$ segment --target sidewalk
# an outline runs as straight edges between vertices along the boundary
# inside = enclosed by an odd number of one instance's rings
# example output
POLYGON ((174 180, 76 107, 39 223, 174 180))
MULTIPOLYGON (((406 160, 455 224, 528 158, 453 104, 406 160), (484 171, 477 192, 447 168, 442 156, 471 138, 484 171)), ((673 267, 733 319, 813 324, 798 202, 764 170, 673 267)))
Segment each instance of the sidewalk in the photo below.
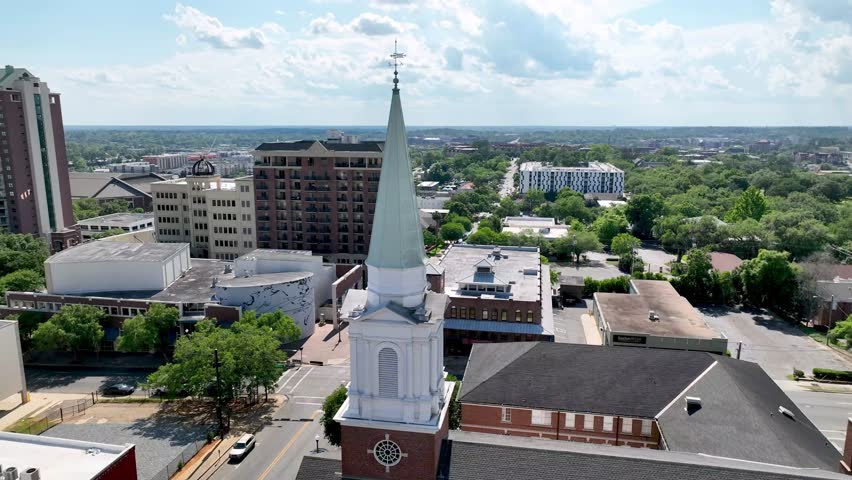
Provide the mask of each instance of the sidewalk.
POLYGON ((301 361, 305 364, 314 363, 325 365, 333 365, 345 363, 349 358, 349 347, 348 324, 344 325, 340 332, 340 343, 338 343, 338 332, 333 327, 332 323, 328 323, 321 327, 317 325, 314 334, 303 342, 301 352, 298 351, 299 346, 290 344, 283 348, 292 350, 294 346, 296 351, 292 358, 293 361, 297 362, 301 361))
POLYGON ((229 451, 242 434, 234 434, 204 447, 178 472, 173 476, 171 480, 198 480, 210 478, 217 468, 223 463, 227 462, 229 451))
POLYGON ((581 321, 587 345, 602 345, 602 339, 596 323, 593 317, 588 314, 583 314, 581 317, 581 321))
POLYGON ((0 432, 5 430, 24 418, 42 413, 65 402, 63 401, 81 399, 86 397, 86 395, 76 394, 50 393, 36 393, 30 392, 30 401, 22 405, 19 404, 20 396, 16 394, 0 402, 0 410, 10 409, 0 420, 0 432))

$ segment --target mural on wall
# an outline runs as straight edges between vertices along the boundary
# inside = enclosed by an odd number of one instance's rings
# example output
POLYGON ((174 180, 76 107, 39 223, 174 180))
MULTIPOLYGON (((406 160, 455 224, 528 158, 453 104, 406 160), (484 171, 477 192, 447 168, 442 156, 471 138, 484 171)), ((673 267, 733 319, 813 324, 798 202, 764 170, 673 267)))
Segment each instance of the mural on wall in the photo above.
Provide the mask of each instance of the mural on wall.
POLYGON ((253 310, 260 314, 272 312, 278 310, 291 317, 301 330, 301 338, 305 338, 314 332, 315 322, 315 304, 311 273, 303 277, 285 282, 272 283, 261 285, 231 285, 227 282, 220 282, 216 287, 216 296, 222 305, 239 306, 244 310, 253 310))

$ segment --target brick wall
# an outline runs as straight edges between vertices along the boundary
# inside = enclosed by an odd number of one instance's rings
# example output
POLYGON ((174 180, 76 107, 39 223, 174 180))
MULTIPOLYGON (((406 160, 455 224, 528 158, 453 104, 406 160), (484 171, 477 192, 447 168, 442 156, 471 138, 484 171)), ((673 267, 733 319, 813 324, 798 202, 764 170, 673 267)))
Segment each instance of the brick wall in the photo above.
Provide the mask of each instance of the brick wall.
POLYGON ((131 447, 122 456, 93 478, 93 480, 137 480, 137 470, 135 454, 135 447, 131 447))
POLYGON ((642 435, 642 423, 651 419, 640 419, 609 416, 612 420, 610 432, 605 427, 605 416, 589 414, 593 419, 591 429, 585 429, 586 414, 574 413, 574 423, 566 426, 567 412, 546 411, 544 425, 533 423, 533 409, 505 407, 509 412, 505 422, 503 417, 504 407, 498 406, 463 403, 461 429, 465 431, 574 441, 599 444, 620 445, 658 449, 660 445, 660 434, 656 422, 652 421, 650 435, 642 435), (629 426, 626 434, 623 427, 626 422, 629 426))

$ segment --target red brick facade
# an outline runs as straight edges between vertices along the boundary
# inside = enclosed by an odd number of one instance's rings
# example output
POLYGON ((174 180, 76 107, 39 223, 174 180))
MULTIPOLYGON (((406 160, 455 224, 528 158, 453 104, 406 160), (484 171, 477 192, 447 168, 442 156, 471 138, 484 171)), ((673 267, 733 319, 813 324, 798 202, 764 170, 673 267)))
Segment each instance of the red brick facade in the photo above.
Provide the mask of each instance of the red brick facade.
POLYGON ((447 438, 449 417, 445 415, 444 422, 436 434, 415 433, 388 429, 377 429, 347 426, 342 426, 342 472, 344 477, 349 478, 408 480, 435 478, 443 440, 447 438), (378 442, 387 439, 396 443, 404 455, 398 464, 387 468, 378 462, 371 452, 378 442))
POLYGON ((93 480, 137 480, 137 469, 135 455, 135 446, 128 449, 124 454, 94 478, 93 480))
POLYGON ((659 449, 661 441, 658 425, 654 420, 590 414, 573 413, 573 423, 568 420, 572 412, 540 411, 543 415, 534 423, 532 409, 462 403, 462 430, 476 432, 574 441, 599 444, 621 445, 659 449), (592 417, 591 424, 587 424, 586 417, 592 417))

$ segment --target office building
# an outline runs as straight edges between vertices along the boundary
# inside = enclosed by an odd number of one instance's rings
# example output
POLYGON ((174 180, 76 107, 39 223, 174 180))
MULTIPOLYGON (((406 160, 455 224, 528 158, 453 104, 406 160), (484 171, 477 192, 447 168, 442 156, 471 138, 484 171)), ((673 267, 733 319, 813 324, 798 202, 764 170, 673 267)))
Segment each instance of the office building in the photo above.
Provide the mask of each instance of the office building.
POLYGON ((7 65, 0 73, 0 229, 15 233, 25 233, 40 236, 48 240, 52 250, 57 251, 79 242, 79 233, 74 227, 60 96, 51 92, 46 83, 26 70, 7 65))
POLYGON ((90 239, 97 234, 106 232, 112 230, 122 230, 125 232, 136 232, 142 230, 154 228, 154 215, 151 213, 116 213, 82 220, 78 222, 83 240, 90 239))
POLYGON ((234 179, 223 179, 215 171, 214 166, 205 160, 200 160, 192 166, 192 174, 184 178, 153 183, 151 187, 155 220, 155 228, 158 241, 166 243, 190 243, 192 258, 205 258, 231 260, 256 248, 255 233, 254 185, 251 176, 234 179))
POLYGON ((575 191, 585 194, 590 193, 603 193, 623 195, 624 189, 624 172, 609 163, 591 162, 587 166, 579 167, 560 167, 543 164, 539 162, 528 162, 521 165, 520 170, 520 193, 526 193, 533 189, 541 190, 545 192, 557 192, 564 188, 570 188, 575 191))
POLYGON ((257 239, 259 248, 310 250, 335 263, 362 263, 366 258, 378 191, 379 176, 383 155, 383 143, 377 142, 341 143, 337 140, 264 143, 255 149, 254 184, 256 197, 257 239))
POLYGON ((158 172, 175 169, 179 169, 196 160, 191 160, 191 154, 187 153, 167 153, 169 154, 149 155, 143 156, 142 160, 155 167, 158 172))

